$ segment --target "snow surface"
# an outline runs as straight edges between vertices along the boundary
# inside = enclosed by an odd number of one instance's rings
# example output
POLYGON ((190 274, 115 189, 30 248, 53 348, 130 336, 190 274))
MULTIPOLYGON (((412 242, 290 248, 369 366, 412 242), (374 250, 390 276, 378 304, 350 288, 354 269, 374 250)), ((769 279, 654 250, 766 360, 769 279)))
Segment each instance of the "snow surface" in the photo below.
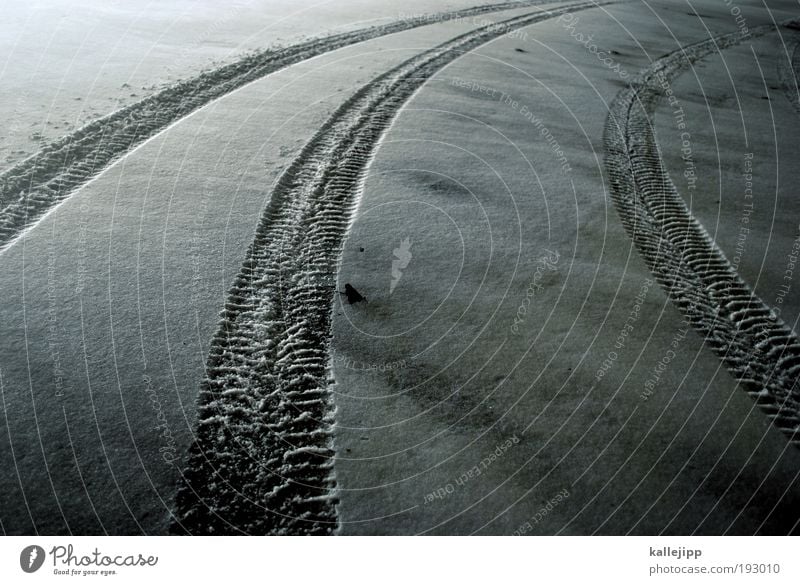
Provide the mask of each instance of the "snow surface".
POLYGON ((195 405, 212 336, 231 284, 243 260, 276 177, 331 113, 364 83, 420 51, 472 26, 442 23, 355 45, 312 60, 260 80, 204 108, 148 142, 73 195, 0 256, 3 299, 2 371, 5 408, 0 454, 5 469, 14 469, 14 461, 29 461, 16 473, 5 476, 3 525, 8 532, 136 533, 165 531, 172 518, 171 504, 195 425, 195 405))
POLYGON ((41 146, 90 121, 146 97, 161 87, 233 60, 245 52, 294 43, 301 39, 389 22, 406 15, 475 6, 475 0, 422 1, 408 0, 399 5, 388 0, 236 0, 227 3, 214 0, 173 0, 167 3, 150 0, 4 0, 0 37, 0 117, 5 121, 0 138, 0 172, 35 151, 41 146))
MULTIPOLYGON (((212 490, 227 489, 226 478, 257 479, 241 493, 259 495, 263 516, 236 517, 245 507, 224 493, 199 504, 221 521, 188 523, 188 531, 304 532, 303 523, 319 528, 310 505, 308 514, 270 523, 274 497, 303 507, 305 495, 271 476, 300 477, 313 458, 336 456, 318 503, 336 503, 334 525, 342 534, 427 533, 786 533, 796 527, 799 454, 762 414, 659 286, 620 222, 604 167, 603 132, 610 104, 635 73, 681 46, 740 29, 726 3, 705 0, 685 4, 664 1, 595 7, 575 17, 544 21, 489 43, 448 64, 414 94, 386 135, 375 134, 358 154, 373 156, 339 265, 338 291, 351 282, 370 302, 347 305, 334 293, 328 379, 315 379, 323 410, 280 411, 281 425, 318 426, 319 445, 292 444, 294 438, 242 425, 285 394, 261 396, 249 385, 277 364, 254 363, 237 335, 220 356, 252 368, 222 372, 224 393, 207 395, 235 408, 224 412, 197 401, 210 351, 219 349, 219 311, 236 312, 243 265, 279 176, 358 89, 405 60, 478 26, 476 21, 438 23, 346 47, 259 79, 195 112, 123 157, 56 208, 0 256, 0 386, 2 390, 0 522, 7 533, 164 533, 197 505, 173 501, 186 469, 212 490), (197 429, 231 449, 208 452, 210 474, 186 458, 197 429), (284 443, 281 465, 259 459, 259 443, 284 443), (606 66, 585 45, 587 35, 613 58, 606 66)), ((170 3, 14 2, 0 33, 8 57, 0 70, 0 106, 9 126, 0 149, 0 171, 69 129, 250 50, 387 21, 405 14, 468 7, 475 2, 241 2, 233 8, 206 0, 170 3)), ((799 218, 791 193, 796 169, 779 166, 776 177, 766 171, 793 149, 799 117, 781 91, 780 44, 774 33, 751 41, 767 78, 770 100, 761 100, 749 42, 725 50, 740 97, 761 188, 776 197, 760 207, 740 273, 770 305, 799 218)), ((700 175, 697 197, 686 201, 729 259, 740 212, 742 146, 738 110, 728 99, 731 81, 710 55, 672 83, 691 121, 700 175), (696 73, 717 102, 698 100, 696 73)), ((325 332, 294 329, 279 353, 280 371, 299 372, 325 343, 325 332)), ((684 196, 679 136, 663 102, 655 117, 656 140, 679 193, 684 196)), ((750 28, 772 21, 761 2, 738 2, 750 28)), ((270 352, 269 324, 247 318, 241 325, 270 352)), ((793 2, 769 3, 776 21, 796 16, 793 2)), ((316 276, 296 271, 299 295, 316 276)), ((792 290, 784 310, 796 319, 798 296, 792 290)), ((485 17, 504 20, 534 10, 523 9, 485 17)), ((270 273, 251 287, 257 297, 270 273)))
MULTIPOLYGON (((424 87, 389 132, 367 178, 362 204, 344 252, 340 283, 350 282, 370 299, 370 305, 336 306, 333 347, 337 411, 336 448, 343 534, 422 533, 563 534, 612 533, 786 533, 795 523, 798 453, 773 429, 657 285, 619 221, 603 172, 603 128, 610 103, 625 83, 614 69, 603 67, 559 22, 545 22, 529 28, 530 42, 503 38, 449 66, 424 87), (390 295, 392 250, 409 237, 413 257, 390 295), (494 460, 488 456, 513 437, 520 440, 494 460), (548 137, 553 135, 573 169, 565 174, 562 157, 548 137), (565 490, 570 494, 555 508, 545 506, 565 490)), ((722 6, 692 4, 705 15, 703 23, 684 6, 666 2, 609 7, 581 17, 576 28, 606 50, 632 75, 677 46, 708 38, 704 23, 720 33, 738 30, 722 6)), ((751 27, 769 20, 762 10, 746 11, 751 27)), ((772 127, 752 126, 762 144, 770 144, 772 127)), ((741 155, 721 140, 720 153, 725 161, 741 155)), ((738 181, 738 165, 723 167, 729 182, 738 181)), ((674 156, 678 143, 668 135, 663 149, 674 156)))

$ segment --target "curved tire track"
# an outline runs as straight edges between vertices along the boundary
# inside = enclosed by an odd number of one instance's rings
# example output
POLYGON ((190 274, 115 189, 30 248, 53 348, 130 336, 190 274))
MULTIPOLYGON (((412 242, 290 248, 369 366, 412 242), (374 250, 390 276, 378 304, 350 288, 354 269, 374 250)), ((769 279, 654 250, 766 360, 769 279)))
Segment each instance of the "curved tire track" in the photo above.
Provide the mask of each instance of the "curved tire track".
POLYGON ((233 63, 176 84, 138 102, 88 124, 48 145, 40 151, 0 174, 0 251, 8 247, 27 228, 36 223, 45 213, 122 156, 177 121, 218 98, 271 73, 319 55, 353 44, 437 22, 542 4, 549 0, 517 0, 401 20, 388 24, 323 37, 276 50, 269 50, 249 55, 233 63))
MULTIPOLYGON (((611 182, 611 196, 623 223, 646 263, 666 292, 724 362, 729 370, 772 421, 796 446, 800 446, 800 340, 744 282, 703 227, 693 216, 670 179, 659 153, 652 124, 653 115, 663 94, 662 87, 700 58, 745 40, 749 36, 733 33, 712 38, 672 53, 654 62, 618 94, 611 106, 605 129, 605 166, 611 182)), ((750 36, 764 34, 774 29, 769 26, 751 30, 750 36)))
POLYGON ((206 380, 200 392, 196 438, 178 495, 176 531, 207 534, 240 532, 282 534, 330 534, 337 528, 336 497, 331 429, 332 397, 329 388, 329 338, 338 258, 358 197, 363 175, 383 133, 406 101, 432 75, 459 56, 514 29, 599 4, 584 2, 505 20, 496 25, 479 28, 422 53, 373 80, 339 108, 279 179, 227 302, 219 332, 212 341, 206 380))

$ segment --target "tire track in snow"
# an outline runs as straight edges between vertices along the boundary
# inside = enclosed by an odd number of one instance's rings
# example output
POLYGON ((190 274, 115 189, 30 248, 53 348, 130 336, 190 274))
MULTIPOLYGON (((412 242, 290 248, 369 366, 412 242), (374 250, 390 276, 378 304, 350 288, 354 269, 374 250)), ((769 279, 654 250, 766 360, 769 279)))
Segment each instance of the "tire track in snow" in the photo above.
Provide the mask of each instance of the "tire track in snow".
POLYGON ((337 529, 336 494, 331 427, 333 415, 329 344, 337 265, 346 233, 358 200, 363 176, 383 134, 402 106, 428 78, 461 55, 512 30, 564 14, 597 6, 595 2, 583 2, 513 18, 474 30, 413 57, 364 86, 334 113, 281 177, 266 208, 242 268, 229 295, 218 333, 212 341, 205 382, 199 396, 196 439, 176 498, 178 522, 173 530, 195 533, 328 534, 337 529))
POLYGON ((88 124, 46 146, 42 150, 0 174, 0 251, 8 247, 27 228, 33 225, 55 206, 118 159, 179 120, 215 100, 255 80, 300 62, 352 44, 442 21, 543 4, 549 0, 518 0, 400 20, 387 24, 326 36, 279 49, 267 50, 243 57, 235 62, 171 86, 151 96, 88 124))
POLYGON ((693 216, 670 179, 659 153, 652 124, 654 113, 663 95, 662 84, 676 77, 699 59, 755 36, 775 30, 771 26, 751 30, 750 36, 737 33, 717 36, 681 49, 655 61, 617 95, 611 106, 605 129, 605 166, 610 179, 612 199, 624 225, 648 266, 668 295, 725 363, 728 369, 771 420, 796 446, 800 446, 800 341, 790 328, 774 314, 766 304, 752 292, 702 226, 693 216))

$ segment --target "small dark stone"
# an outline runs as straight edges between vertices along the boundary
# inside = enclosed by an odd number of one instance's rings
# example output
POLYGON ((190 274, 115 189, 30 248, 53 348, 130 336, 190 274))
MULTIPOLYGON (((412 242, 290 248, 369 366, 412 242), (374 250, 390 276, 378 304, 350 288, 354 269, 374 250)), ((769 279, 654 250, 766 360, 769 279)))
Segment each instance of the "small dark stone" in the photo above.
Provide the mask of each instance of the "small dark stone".
POLYGON ((362 301, 367 302, 367 299, 362 295, 353 287, 349 283, 345 283, 345 292, 340 294, 346 295, 349 304, 357 303, 362 301))

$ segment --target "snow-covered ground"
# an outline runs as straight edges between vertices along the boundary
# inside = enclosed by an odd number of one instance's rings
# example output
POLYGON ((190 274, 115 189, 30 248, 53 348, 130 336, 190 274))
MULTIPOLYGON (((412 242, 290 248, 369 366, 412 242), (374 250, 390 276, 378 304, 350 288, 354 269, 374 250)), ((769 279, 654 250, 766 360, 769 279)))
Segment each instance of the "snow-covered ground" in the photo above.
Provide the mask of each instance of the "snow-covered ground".
POLYGON ((38 147, 96 118, 146 97, 163 85, 173 83, 232 60, 246 52, 290 44, 304 38, 388 22, 407 15, 474 6, 473 0, 424 1, 410 0, 400 4, 386 0, 235 0, 229 3, 212 0, 176 0, 168 2, 149 0, 4 0, 0 37, 0 115, 4 122, 0 143, 0 171, 36 151, 38 147))
MULTIPOLYGON (((797 529, 800 456, 729 373, 732 361, 668 298, 620 219, 618 182, 606 170, 610 146, 603 133, 611 105, 638 72, 687 45, 750 27, 757 35, 700 59, 669 82, 685 113, 698 183, 688 192, 683 136, 667 99, 655 106, 655 141, 677 191, 757 296, 796 329, 800 301, 793 286, 780 293, 800 217, 793 195, 798 115, 791 102, 789 55, 800 34, 791 28, 763 31, 757 27, 798 16, 793 2, 663 2, 576 6, 568 15, 524 7, 440 22, 375 38, 302 60, 220 97, 129 152, 44 217, 0 255, 0 372, 4 416, 0 420, 0 463, 7 472, 0 491, 0 523, 6 533, 160 533, 166 531, 400 533, 786 533, 797 529), (745 200, 742 174, 752 152, 754 209, 744 251, 735 262, 745 200), (352 283, 370 302, 350 305, 334 289, 352 283), (510 23, 479 34, 469 32, 501 19, 510 23)), ((0 171, 70 129, 253 50, 427 13, 475 6, 475 1, 237 2, 12 2, 0 36, 8 56, 0 73, 0 106, 9 125, 0 147, 0 171)))
POLYGON ((746 281, 752 284, 757 294, 797 332, 800 325, 800 295, 796 294, 796 276, 792 267, 800 251, 800 204, 795 195, 800 172, 791 155, 800 147, 795 112, 783 86, 791 80, 782 78, 780 65, 792 48, 793 36, 768 35, 708 58, 697 66, 695 72, 680 77, 672 86, 679 104, 658 110, 656 128, 673 181, 682 191, 695 216, 702 222, 746 281), (679 129, 677 113, 685 115, 686 129, 679 129), (689 183, 696 177, 696 185, 689 183))
POLYGON ((19 459, 34 462, 20 468, 20 476, 7 476, 8 488, 3 490, 4 526, 7 531, 149 532, 166 530, 180 465, 192 437, 195 403, 210 342, 229 288, 243 258, 277 175, 332 112, 359 87, 388 68, 474 25, 442 23, 355 45, 306 62, 258 81, 190 116, 130 154, 70 198, 0 256, 3 267, 3 383, 6 406, 3 465, 10 470, 19 459))
MULTIPOLYGON (((654 533, 785 532, 795 525, 797 515, 789 512, 797 495, 798 454, 769 424, 659 288, 620 224, 602 171, 603 127, 610 102, 625 83, 620 72, 634 74, 653 60, 709 34, 737 30, 724 6, 694 5, 704 16, 702 21, 686 6, 665 2, 608 7, 568 20, 541 23, 526 29, 530 40, 502 38, 456 62, 433 78, 410 104, 387 135, 367 180, 361 207, 346 246, 339 281, 354 283, 370 304, 338 305, 334 320, 333 358, 337 408, 337 467, 343 533, 654 533), (393 263, 404 239, 410 241, 410 259, 393 291, 393 263), (612 54, 609 68, 581 44, 578 33, 612 54)), ((697 146, 721 157, 730 199, 742 192, 740 154, 730 141, 713 142, 713 127, 693 119, 697 146)), ((772 124, 749 123, 752 147, 766 157, 775 151, 772 124)), ((775 178, 763 174, 757 198, 765 216, 774 206, 775 178)), ((786 134, 796 136, 798 122, 788 103, 778 105, 786 134)), ((680 157, 680 135, 657 133, 665 154, 680 157)), ((713 85, 726 72, 708 61, 695 69, 713 85)), ((757 249, 774 279, 782 277, 783 263, 757 249)), ((767 226, 764 236, 794 239, 792 229, 767 226)), ((752 27, 770 18, 763 11, 745 11, 752 27)), ((740 98, 763 103, 758 92, 739 85, 740 98)), ((772 73, 781 54, 775 51, 762 57, 772 73)), ((793 193, 785 183, 779 191, 788 206, 793 193)), ((742 63, 738 70, 752 73, 752 64, 742 63)), ((787 210, 787 225, 799 218, 787 210)))

